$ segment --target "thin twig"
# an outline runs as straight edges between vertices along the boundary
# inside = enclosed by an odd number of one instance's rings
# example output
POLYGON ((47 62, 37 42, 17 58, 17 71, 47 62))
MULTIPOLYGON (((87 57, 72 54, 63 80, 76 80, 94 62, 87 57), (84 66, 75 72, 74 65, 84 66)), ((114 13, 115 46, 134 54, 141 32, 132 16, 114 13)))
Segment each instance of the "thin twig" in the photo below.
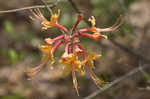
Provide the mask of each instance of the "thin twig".
POLYGON ((139 72, 140 72, 141 68, 143 70, 149 67, 150 65, 148 64, 141 66, 140 70, 139 67, 136 68, 129 72, 123 76, 115 80, 111 83, 110 84, 105 86, 102 88, 101 88, 98 90, 94 92, 88 96, 82 99, 91 99, 98 95, 99 94, 107 90, 120 82, 135 74, 139 72))
MULTIPOLYGON (((31 6, 22 8, 14 9, 4 11, 0 11, 0 14, 9 13, 11 13, 25 10, 36 8, 46 8, 46 6, 44 5, 34 5, 36 6, 31 6)), ((56 6, 54 5, 48 5, 48 7, 52 8, 56 6)))
POLYGON ((56 6, 60 1, 61 0, 56 0, 56 2, 52 4, 46 6, 44 5, 39 5, 31 6, 20 8, 8 10, 2 11, 0 11, 0 14, 11 13, 25 10, 37 8, 46 8, 47 7, 52 8, 56 7, 56 6))
POLYGON ((41 0, 42 2, 46 7, 51 14, 52 16, 53 14, 53 13, 51 9, 51 8, 48 7, 47 3, 43 0, 41 0))
MULTIPOLYGON (((73 8, 77 13, 82 13, 78 8, 76 4, 71 0, 68 0, 73 8)), ((91 26, 90 22, 85 18, 83 19, 85 23, 89 26, 91 26)))
POLYGON ((127 54, 133 57, 138 60, 140 60, 144 62, 150 63, 150 59, 148 59, 141 55, 136 53, 130 49, 120 44, 114 40, 113 39, 109 39, 111 42, 112 43, 123 51, 127 53, 129 53, 127 54))

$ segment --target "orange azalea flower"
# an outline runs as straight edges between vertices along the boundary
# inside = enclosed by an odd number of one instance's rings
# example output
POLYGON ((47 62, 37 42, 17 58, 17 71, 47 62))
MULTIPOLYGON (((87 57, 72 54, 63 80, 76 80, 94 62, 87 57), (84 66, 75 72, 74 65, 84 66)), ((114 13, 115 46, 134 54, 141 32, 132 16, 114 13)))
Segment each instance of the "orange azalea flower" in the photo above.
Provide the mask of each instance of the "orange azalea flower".
POLYGON ((41 60, 41 64, 39 66, 32 68, 28 68, 26 72, 27 72, 28 77, 29 75, 29 79, 30 79, 41 70, 48 61, 49 59, 51 63, 50 64, 50 68, 54 68, 52 66, 54 62, 53 54, 51 52, 52 47, 49 45, 39 45, 39 49, 43 52, 43 56, 41 60))
POLYGON ((74 88, 75 88, 78 95, 79 95, 78 89, 78 85, 76 77, 76 73, 77 71, 80 75, 84 75, 85 74, 85 70, 83 69, 87 68, 88 72, 89 72, 90 76, 94 82, 98 87, 100 87, 105 84, 107 83, 95 75, 94 71, 93 73, 94 65, 94 60, 98 59, 102 55, 94 54, 96 53, 91 53, 88 55, 80 43, 80 39, 82 39, 82 37, 87 37, 94 40, 99 40, 101 36, 102 37, 106 39, 107 39, 107 36, 106 35, 102 35, 101 32, 110 32, 115 30, 121 25, 122 21, 120 18, 117 21, 113 26, 108 28, 103 28, 105 29, 95 27, 95 25, 96 25, 94 16, 92 16, 89 20, 91 23, 91 27, 89 28, 85 28, 77 30, 76 29, 79 23, 83 18, 83 14, 78 14, 78 18, 75 24, 73 25, 71 33, 66 27, 65 27, 57 23, 60 12, 60 10, 58 10, 58 13, 51 16, 50 21, 47 20, 41 13, 39 9, 35 9, 35 13, 33 10, 32 12, 35 17, 40 20, 42 25, 43 25, 42 29, 46 29, 55 26, 62 30, 64 32, 63 34, 52 39, 51 38, 47 38, 44 40, 46 44, 46 45, 39 46, 39 48, 43 53, 42 62, 39 66, 27 70, 27 73, 29 77, 32 77, 40 71, 49 60, 51 69, 54 62, 54 60, 53 55, 56 50, 61 44, 65 44, 64 54, 62 56, 60 60, 60 63, 64 65, 62 72, 63 77, 64 76, 67 76, 71 71, 72 73, 73 82, 74 88), (79 57, 79 56, 81 56, 80 60, 79 57), (92 35, 91 33, 92 31, 92 35))
POLYGON ((72 69, 72 73, 74 88, 76 89, 78 96, 79 94, 78 89, 78 85, 75 72, 76 70, 80 75, 84 75, 85 73, 83 69, 83 67, 81 67, 81 63, 78 59, 78 56, 74 55, 76 54, 70 53, 72 54, 67 54, 69 55, 65 54, 66 56, 61 59, 60 62, 62 64, 64 64, 63 72, 63 76, 64 76, 68 75, 71 71, 72 69))

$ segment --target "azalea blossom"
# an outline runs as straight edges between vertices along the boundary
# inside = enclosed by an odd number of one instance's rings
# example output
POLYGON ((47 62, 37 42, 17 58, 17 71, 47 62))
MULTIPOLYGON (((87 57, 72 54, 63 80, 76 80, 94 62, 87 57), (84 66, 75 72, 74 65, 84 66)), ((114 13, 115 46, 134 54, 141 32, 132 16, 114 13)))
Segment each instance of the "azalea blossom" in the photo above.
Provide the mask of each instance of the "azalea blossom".
POLYGON ((108 35, 103 35, 100 33, 105 32, 111 32, 115 30, 122 24, 122 20, 119 18, 113 26, 108 28, 97 28, 95 23, 96 19, 93 16, 89 18, 89 22, 91 23, 91 27, 81 29, 77 30, 76 29, 79 23, 83 18, 83 14, 78 14, 78 17, 76 22, 73 26, 70 33, 66 27, 65 27, 61 25, 58 23, 58 19, 60 14, 60 10, 57 11, 59 12, 52 15, 51 16, 49 21, 46 19, 40 11, 39 9, 35 9, 30 11, 32 12, 32 13, 35 18, 33 18, 31 19, 38 20, 39 20, 43 26, 42 25, 42 29, 46 29, 54 27, 56 27, 64 32, 63 33, 63 34, 54 38, 47 38, 43 41, 45 41, 45 45, 40 45, 39 48, 42 51, 43 55, 42 59, 41 60, 41 64, 38 66, 33 68, 29 68, 27 71, 27 75, 31 78, 33 78, 45 65, 49 60, 50 62, 50 69, 52 69, 54 67, 52 66, 55 61, 54 58, 54 53, 55 53, 57 48, 62 44, 66 45, 65 46, 64 52, 62 56, 61 57, 59 62, 64 65, 62 72, 62 76, 66 76, 70 74, 72 72, 73 83, 74 87, 75 88, 78 95, 79 95, 78 89, 78 85, 76 76, 76 72, 80 74, 80 75, 84 75, 85 73, 85 69, 86 67, 88 71, 91 78, 98 87, 100 87, 107 83, 101 79, 94 74, 93 69, 95 69, 94 64, 94 60, 98 59, 102 56, 93 52, 92 52, 88 54, 80 43, 80 39, 84 38, 82 37, 87 37, 93 40, 95 40, 97 41, 101 39, 101 37, 105 39, 109 38, 106 36, 108 35), (79 59, 79 56, 83 57, 81 58, 83 59, 79 59))

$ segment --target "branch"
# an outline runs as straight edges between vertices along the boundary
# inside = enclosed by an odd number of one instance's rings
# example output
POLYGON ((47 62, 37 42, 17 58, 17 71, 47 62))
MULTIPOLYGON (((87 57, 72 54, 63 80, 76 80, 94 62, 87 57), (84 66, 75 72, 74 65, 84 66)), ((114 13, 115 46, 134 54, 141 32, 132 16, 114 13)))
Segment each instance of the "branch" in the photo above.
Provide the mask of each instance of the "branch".
POLYGON ((144 65, 139 68, 139 67, 136 68, 129 72, 123 76, 115 80, 111 83, 110 84, 105 86, 102 88, 101 88, 98 90, 94 92, 88 96, 82 99, 91 99, 98 95, 99 94, 107 90, 120 82, 135 74, 141 71, 142 70, 143 70, 149 67, 150 65, 148 64, 146 65, 144 65))
MULTIPOLYGON (((77 13, 82 13, 78 8, 76 4, 71 0, 68 0, 75 11, 77 13)), ((85 18, 83 19, 85 23, 89 26, 91 26, 91 25, 87 19, 85 18)))
POLYGON ((150 59, 148 59, 141 55, 136 53, 128 48, 120 44, 114 40, 113 39, 109 39, 109 41, 119 48, 123 51, 130 55, 131 56, 132 56, 136 59, 141 60, 145 62, 150 63, 150 59))
POLYGON ((45 6, 46 5, 38 5, 25 7, 21 8, 8 10, 2 11, 0 11, 0 14, 11 13, 25 10, 36 8, 47 8, 45 7, 53 8, 57 6, 55 5, 59 4, 57 3, 61 1, 59 0, 55 0, 57 1, 53 4, 45 6))

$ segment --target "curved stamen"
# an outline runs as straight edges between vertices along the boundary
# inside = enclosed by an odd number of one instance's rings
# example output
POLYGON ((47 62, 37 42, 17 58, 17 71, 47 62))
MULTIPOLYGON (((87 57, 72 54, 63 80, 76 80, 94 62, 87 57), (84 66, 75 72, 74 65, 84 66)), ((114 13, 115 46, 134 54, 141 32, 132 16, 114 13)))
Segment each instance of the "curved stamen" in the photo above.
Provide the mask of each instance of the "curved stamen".
POLYGON ((74 88, 75 88, 78 95, 79 97, 78 86, 78 85, 75 72, 75 67, 73 63, 72 65, 72 72, 73 82, 74 88))
POLYGON ((115 31, 123 22, 123 18, 122 20, 121 15, 117 20, 114 25, 108 28, 104 28, 104 29, 101 28, 97 28, 97 31, 100 32, 110 32, 115 31))

